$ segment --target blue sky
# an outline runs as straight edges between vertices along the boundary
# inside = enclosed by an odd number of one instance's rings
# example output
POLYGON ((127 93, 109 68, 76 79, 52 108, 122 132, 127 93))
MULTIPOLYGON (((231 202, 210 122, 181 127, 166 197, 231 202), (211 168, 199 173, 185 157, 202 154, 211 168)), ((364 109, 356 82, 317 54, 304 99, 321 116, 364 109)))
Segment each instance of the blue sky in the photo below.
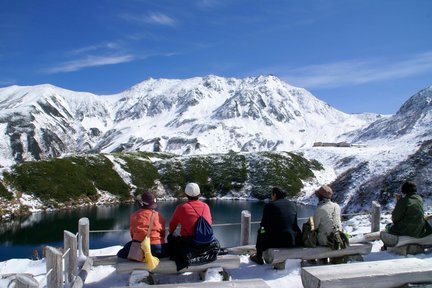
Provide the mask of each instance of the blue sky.
POLYGON ((212 74, 225 77, 245 77, 272 74, 292 85, 305 88, 318 98, 347 113, 372 112, 387 114, 395 113, 406 100, 421 89, 432 85, 432 0, 188 0, 0 0, 0 87, 12 85, 33 85, 47 83, 77 91, 86 91, 98 94, 112 94, 120 92, 148 78, 176 78, 181 79, 212 74))

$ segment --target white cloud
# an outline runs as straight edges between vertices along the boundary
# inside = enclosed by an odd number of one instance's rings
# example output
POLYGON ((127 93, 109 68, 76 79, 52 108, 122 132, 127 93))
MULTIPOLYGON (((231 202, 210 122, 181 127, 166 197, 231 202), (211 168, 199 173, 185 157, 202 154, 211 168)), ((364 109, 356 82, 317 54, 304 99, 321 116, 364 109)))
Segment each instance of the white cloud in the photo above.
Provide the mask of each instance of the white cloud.
POLYGON ((173 27, 177 25, 177 21, 173 18, 165 14, 156 12, 152 12, 145 15, 122 14, 121 13, 120 17, 130 22, 132 22, 142 24, 154 24, 158 25, 171 26, 173 27))
POLYGON ((280 77, 288 83, 302 87, 313 88, 330 88, 369 83, 387 80, 393 80, 400 79, 432 71, 432 52, 425 52, 427 53, 418 54, 403 60, 395 61, 391 62, 382 60, 366 60, 362 61, 358 60, 330 63, 319 65, 313 65, 295 69, 283 70, 279 67, 278 69, 280 77))
POLYGON ((45 70, 46 73, 52 74, 56 73, 77 71, 86 68, 91 67, 118 64, 132 61, 136 58, 131 55, 115 55, 113 56, 86 56, 85 58, 64 62, 57 66, 45 70))
POLYGON ((84 47, 79 48, 69 52, 71 54, 81 54, 94 51, 101 50, 114 50, 118 49, 122 47, 121 41, 111 41, 113 42, 108 42, 99 44, 91 45, 84 47))

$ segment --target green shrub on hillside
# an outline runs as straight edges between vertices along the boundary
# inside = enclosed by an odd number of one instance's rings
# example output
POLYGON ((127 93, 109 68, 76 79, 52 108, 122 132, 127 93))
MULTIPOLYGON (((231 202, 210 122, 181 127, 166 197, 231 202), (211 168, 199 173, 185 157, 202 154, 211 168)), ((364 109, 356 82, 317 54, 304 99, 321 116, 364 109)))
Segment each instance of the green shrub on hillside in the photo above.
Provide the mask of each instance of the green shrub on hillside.
POLYGON ((116 172, 112 170, 112 164, 105 156, 101 156, 74 157, 35 162, 27 162, 14 166, 13 172, 9 173, 4 173, 4 178, 13 185, 20 191, 32 194, 46 202, 53 200, 60 202, 64 202, 78 199, 84 196, 96 201, 98 197, 96 188, 107 191, 124 199, 129 197, 128 187, 122 180, 116 172))
POLYGON ((132 182, 138 188, 135 192, 136 195, 140 195, 143 191, 151 191, 155 185, 155 181, 159 179, 159 174, 156 168, 150 160, 144 159, 141 157, 137 158, 135 154, 124 154, 119 157, 127 163, 122 168, 130 173, 132 182))
POLYGON ((206 197, 214 197, 214 191, 211 186, 209 181, 212 170, 212 158, 203 156, 192 156, 186 160, 185 165, 185 178, 186 182, 193 182, 197 183, 200 187, 201 194, 206 197))
POLYGON ((241 190, 247 180, 247 173, 246 156, 233 152, 228 153, 220 155, 220 160, 215 159, 212 166, 213 170, 211 175, 212 185, 215 192, 223 196, 232 190, 237 191, 241 190))
POLYGON ((93 182, 94 186, 99 189, 110 193, 118 196, 122 199, 125 200, 130 198, 129 188, 128 186, 113 168, 112 162, 107 158, 101 154, 99 155, 91 155, 80 157, 71 157, 70 159, 75 163, 81 165, 84 169, 85 174, 88 180, 93 182))
POLYGON ((84 168, 75 164, 69 159, 55 159, 50 161, 26 162, 15 166, 12 173, 5 173, 3 178, 16 187, 19 191, 34 195, 43 201, 56 200, 62 202, 72 199, 77 199, 82 195, 86 195, 91 199, 96 198, 96 190, 90 181, 86 177, 84 168))
POLYGON ((183 189, 184 189, 186 182, 185 170, 180 160, 176 158, 165 161, 159 161, 155 163, 156 167, 157 167, 160 174, 160 181, 168 190, 172 192, 174 197, 184 197, 183 189))
POLYGON ((304 158, 293 153, 284 153, 262 152, 251 158, 249 165, 249 179, 252 188, 251 195, 259 199, 264 199, 270 197, 270 188, 274 186, 278 186, 287 191, 289 196, 294 196, 298 194, 303 186, 302 180, 315 176, 310 168, 316 164, 312 164, 304 158))
POLYGON ((0 182, 0 197, 4 198, 8 200, 11 200, 13 198, 13 194, 6 189, 2 182, 0 182))
MULTIPOLYGON (((302 181, 314 176, 313 170, 323 169, 321 164, 315 160, 310 161, 294 153, 282 152, 238 153, 232 152, 225 154, 197 155, 188 157, 159 153, 142 152, 126 153, 115 153, 115 157, 122 159, 121 163, 122 168, 129 173, 133 184, 137 186, 136 194, 149 190, 156 189, 155 185, 159 180, 169 195, 177 198, 184 197, 184 188, 187 182, 195 182, 199 184, 203 196, 208 197, 223 196, 231 192, 250 192, 251 196, 260 199, 269 198, 271 186, 279 186, 287 191, 291 197, 297 195, 303 187, 302 181), (244 191, 246 186, 248 190, 244 191)), ((34 162, 27 162, 14 166, 11 172, 4 172, 4 180, 19 191, 35 195, 46 203, 54 201, 63 202, 79 199, 98 200, 97 188, 119 196, 121 200, 130 200, 130 192, 128 186, 113 168, 112 162, 103 155, 88 155, 34 162)), ((9 195, 4 186, 0 184, 0 198, 9 195)))

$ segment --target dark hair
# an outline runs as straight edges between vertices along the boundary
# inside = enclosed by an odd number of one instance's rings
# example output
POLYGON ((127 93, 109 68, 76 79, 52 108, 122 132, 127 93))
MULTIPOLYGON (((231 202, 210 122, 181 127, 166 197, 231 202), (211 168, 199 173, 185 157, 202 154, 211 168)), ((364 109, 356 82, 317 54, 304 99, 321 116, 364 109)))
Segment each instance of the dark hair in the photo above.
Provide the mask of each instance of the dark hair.
POLYGON ((417 192, 416 184, 410 181, 406 181, 406 182, 402 184, 401 189, 402 193, 405 194, 413 194, 417 192))
POLYGON ((277 200, 278 199, 282 199, 285 198, 287 194, 284 190, 279 187, 273 187, 272 190, 272 194, 276 195, 277 200))
POLYGON ((198 196, 194 196, 194 197, 186 195, 187 199, 190 200, 198 200, 199 198, 199 194, 198 196))

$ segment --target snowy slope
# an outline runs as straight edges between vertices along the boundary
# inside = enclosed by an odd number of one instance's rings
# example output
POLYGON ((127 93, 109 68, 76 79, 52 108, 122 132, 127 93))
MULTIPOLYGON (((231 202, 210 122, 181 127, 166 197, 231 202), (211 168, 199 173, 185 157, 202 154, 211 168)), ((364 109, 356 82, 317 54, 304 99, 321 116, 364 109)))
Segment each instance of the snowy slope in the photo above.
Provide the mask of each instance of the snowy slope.
POLYGON ((407 179, 417 182, 419 193, 424 196, 427 205, 432 204, 429 200, 432 187, 431 179, 432 173, 432 156, 430 141, 432 137, 432 86, 420 91, 408 99, 395 115, 383 117, 365 128, 350 132, 340 136, 338 140, 358 144, 358 146, 348 148, 318 147, 312 148, 308 147, 300 150, 308 157, 319 160, 327 167, 332 167, 335 177, 326 183, 332 183, 335 194, 335 200, 341 204, 348 211, 358 211, 366 209, 370 204, 372 200, 376 200, 383 204, 384 208, 392 207, 394 200, 393 194, 399 191, 400 184, 407 179))

